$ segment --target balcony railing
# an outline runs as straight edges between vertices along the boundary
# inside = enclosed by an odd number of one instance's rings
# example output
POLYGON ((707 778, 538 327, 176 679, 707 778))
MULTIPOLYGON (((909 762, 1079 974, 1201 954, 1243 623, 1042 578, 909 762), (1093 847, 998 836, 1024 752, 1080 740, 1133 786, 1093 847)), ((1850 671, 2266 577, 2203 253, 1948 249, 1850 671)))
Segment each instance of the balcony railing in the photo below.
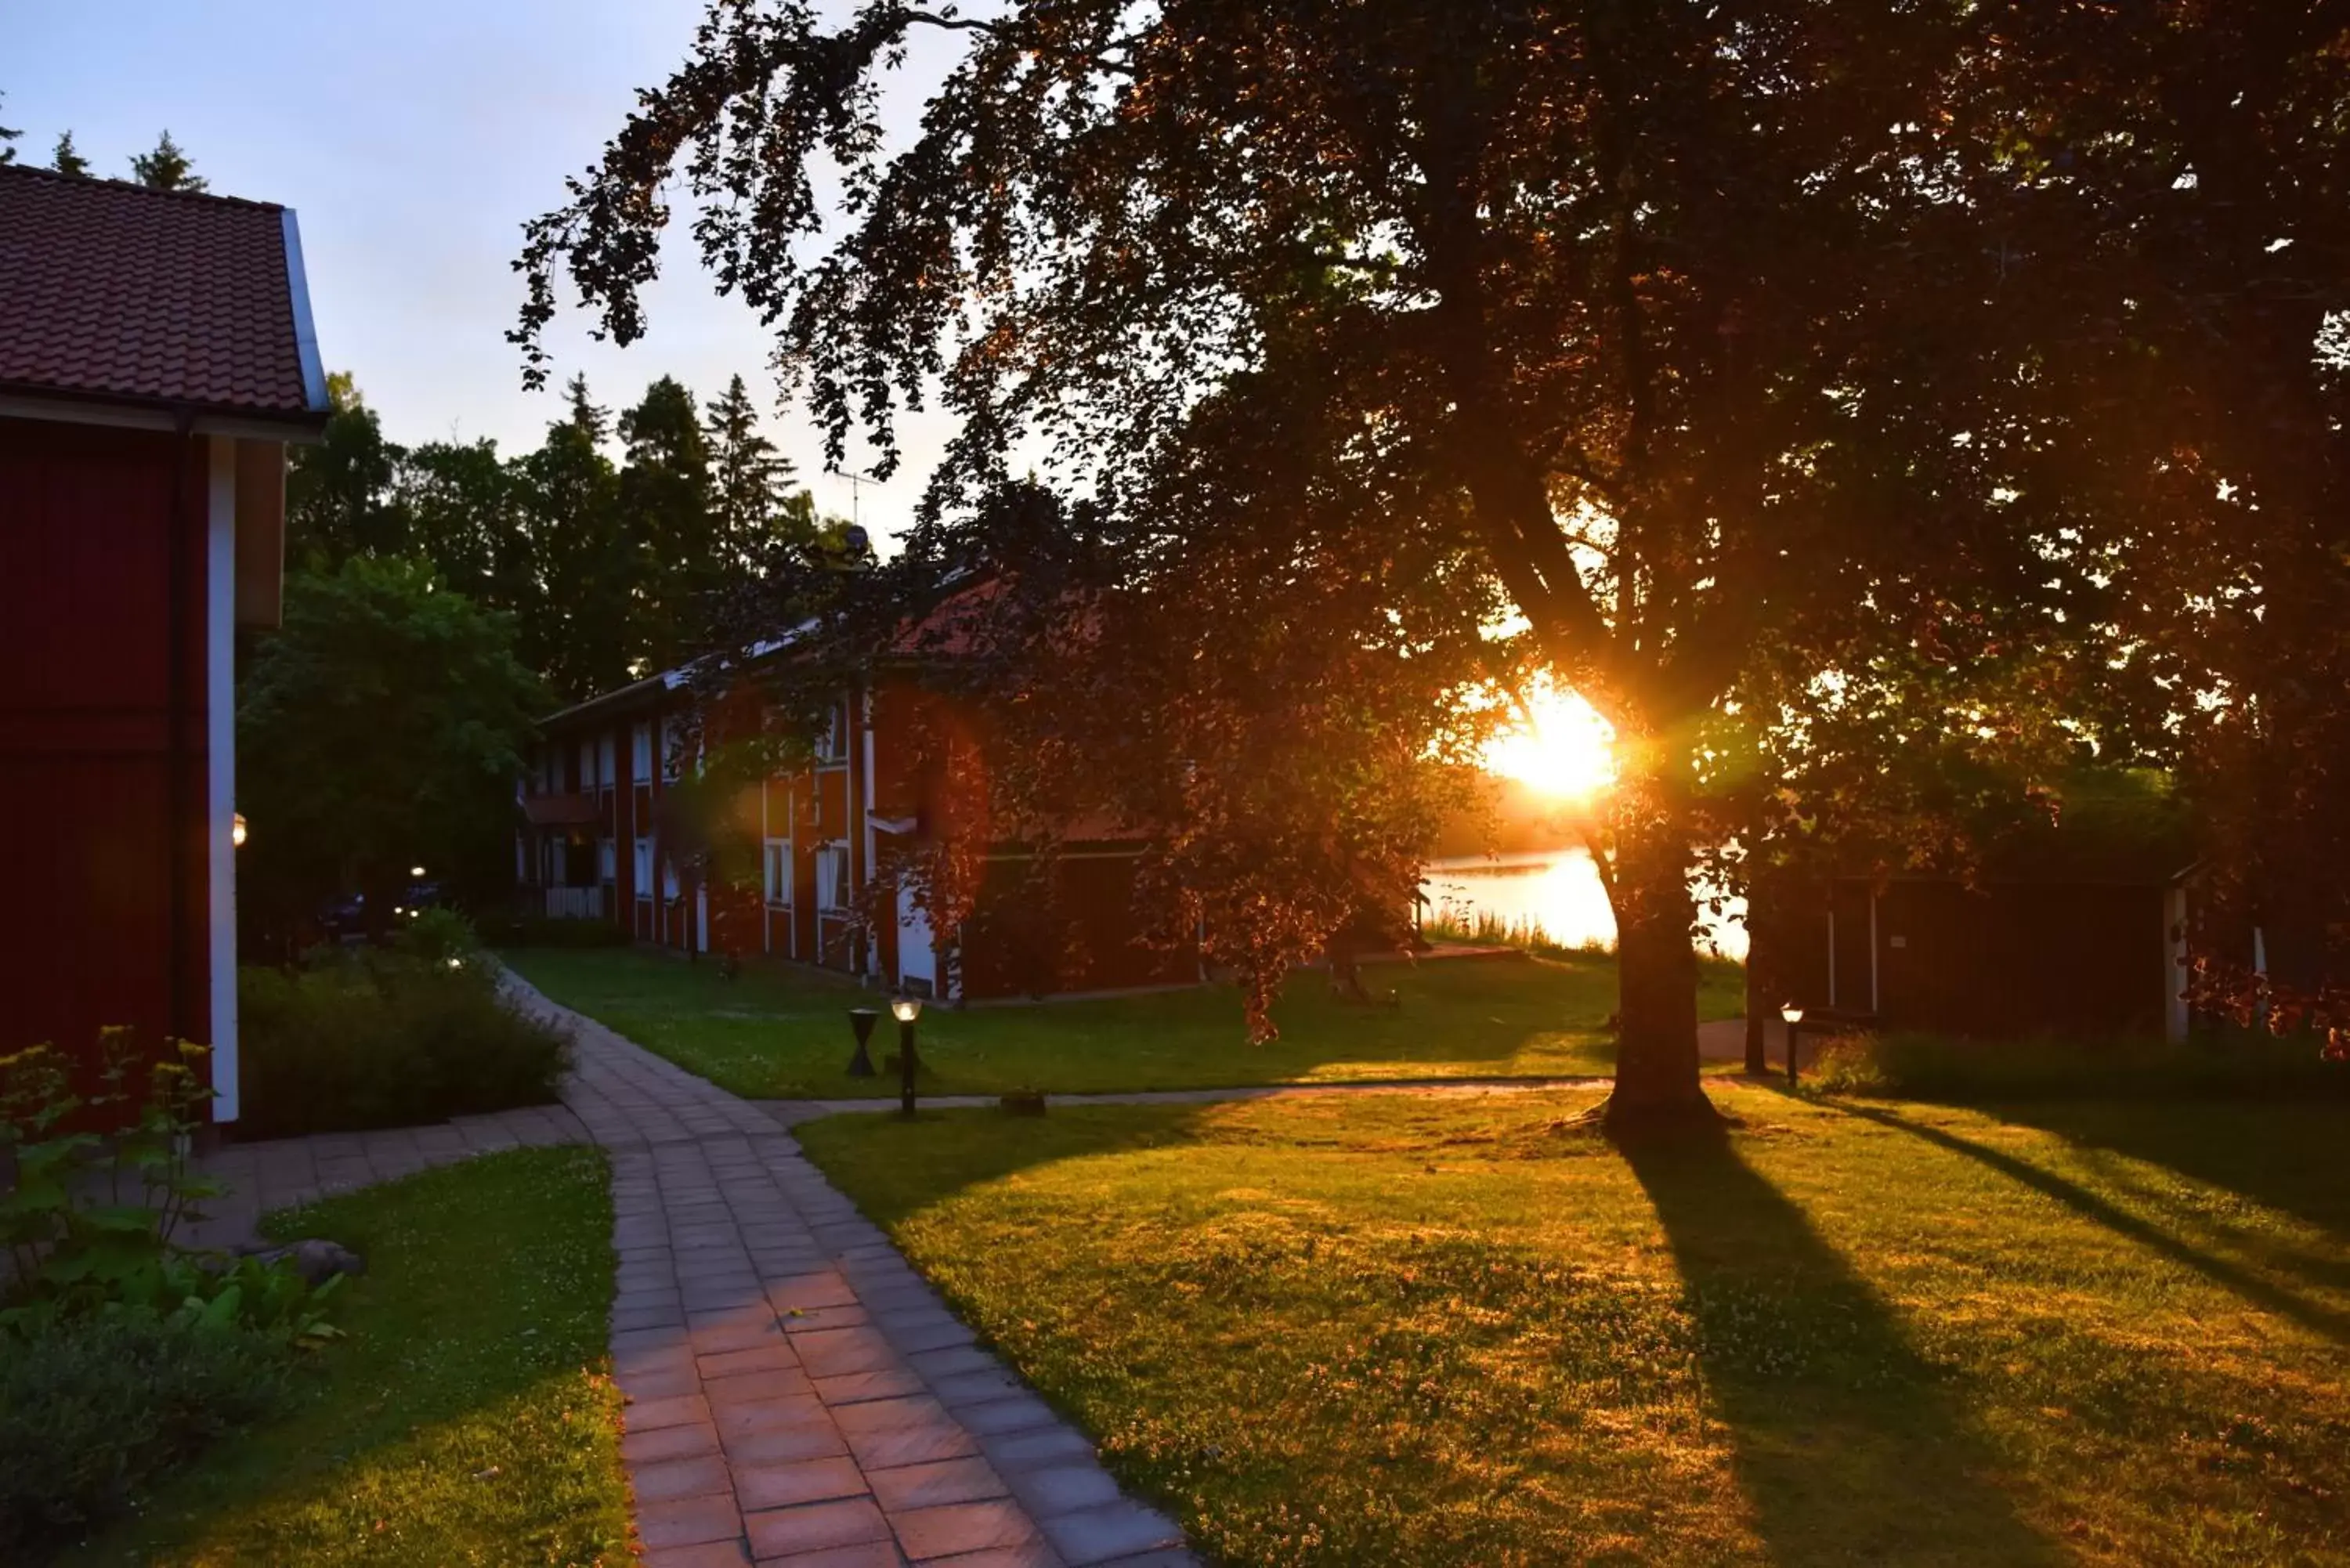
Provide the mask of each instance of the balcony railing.
POLYGON ((546 917, 557 919, 600 919, 605 918, 604 889, 601 886, 588 887, 550 887, 544 888, 546 917))

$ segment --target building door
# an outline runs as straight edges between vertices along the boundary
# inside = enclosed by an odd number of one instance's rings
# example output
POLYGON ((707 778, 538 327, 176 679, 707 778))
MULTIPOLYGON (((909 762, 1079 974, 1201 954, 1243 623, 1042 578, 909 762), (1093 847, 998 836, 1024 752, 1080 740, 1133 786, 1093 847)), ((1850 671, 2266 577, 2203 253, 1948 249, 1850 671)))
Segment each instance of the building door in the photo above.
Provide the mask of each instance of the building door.
POLYGON ((937 988, 937 968, 933 936, 926 913, 914 903, 912 889, 901 880, 896 890, 899 926, 897 947, 899 979, 900 986, 919 985, 935 994, 937 988))

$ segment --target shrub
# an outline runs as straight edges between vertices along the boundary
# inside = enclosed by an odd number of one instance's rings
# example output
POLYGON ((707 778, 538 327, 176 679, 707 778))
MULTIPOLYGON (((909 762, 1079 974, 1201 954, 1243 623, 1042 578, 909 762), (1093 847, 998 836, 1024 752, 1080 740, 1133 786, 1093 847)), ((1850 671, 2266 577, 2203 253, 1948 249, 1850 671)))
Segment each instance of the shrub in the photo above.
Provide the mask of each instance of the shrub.
POLYGON ((472 923, 459 911, 444 908, 426 908, 416 910, 392 932, 390 946, 395 952, 430 962, 471 958, 481 952, 482 944, 472 923))
POLYGON ((2147 1039, 2074 1040, 2050 1036, 2013 1040, 1971 1039, 1916 1033, 1859 1034, 1830 1041, 1823 1047, 1815 1084, 1830 1093, 1967 1103, 2092 1096, 2102 1098, 2293 1098, 2350 1096, 2350 1070, 2323 1059, 2310 1042, 2232 1032, 2176 1043, 2147 1039))
POLYGON ((506 1004, 484 962, 455 957, 430 961, 400 952, 329 953, 315 967, 296 973, 249 969, 239 977, 244 1040, 242 1132, 256 1137, 419 1124, 554 1100, 569 1049, 565 1035, 506 1004))
POLYGON ((15 1562, 49 1541, 121 1512, 138 1491, 224 1432, 249 1423, 273 1409, 286 1393, 295 1351, 286 1334, 205 1322, 198 1313, 116 1309, 90 1315, 48 1317, 0 1333, 0 1560, 15 1562))
POLYGON ((598 919, 556 919, 536 914, 483 915, 477 926, 481 940, 494 948, 539 947, 567 949, 588 949, 628 946, 632 940, 629 932, 613 921, 598 919))
POLYGON ((294 1350, 336 1335, 322 1309, 340 1279, 314 1289, 295 1270, 248 1257, 230 1263, 173 1250, 172 1231, 222 1188, 189 1168, 189 1141, 209 1094, 199 1068, 205 1049, 181 1041, 158 1058, 139 1051, 126 1029, 101 1031, 91 1093, 77 1092, 71 1064, 47 1044, 0 1058, 0 1142, 15 1158, 15 1186, 0 1199, 0 1237, 9 1258, 0 1301, 0 1561, 123 1510, 133 1492, 228 1428, 257 1417, 277 1401, 294 1350))

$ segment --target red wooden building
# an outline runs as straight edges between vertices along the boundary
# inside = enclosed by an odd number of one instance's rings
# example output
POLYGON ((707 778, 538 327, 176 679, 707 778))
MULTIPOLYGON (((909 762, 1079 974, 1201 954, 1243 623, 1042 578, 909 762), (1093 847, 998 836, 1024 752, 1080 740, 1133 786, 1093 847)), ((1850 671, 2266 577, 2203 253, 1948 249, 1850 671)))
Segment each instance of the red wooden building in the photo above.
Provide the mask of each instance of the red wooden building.
POLYGON ((935 780, 919 776, 913 729, 923 692, 912 673, 879 670, 841 694, 810 766, 749 790, 732 808, 762 846, 757 893, 748 899, 696 883, 690 857, 670 839, 661 797, 691 768, 695 695, 681 671, 649 678, 552 716, 523 784, 524 830, 516 866, 529 898, 549 917, 615 920, 637 940, 689 951, 730 950, 815 965, 895 989, 961 1002, 1193 984, 1202 977, 1197 954, 1146 946, 1133 898, 1144 837, 1102 826, 1064 836, 1041 895, 1023 845, 992 842, 978 902, 961 930, 934 932, 898 873, 901 858, 945 814, 935 780))
POLYGON ((312 329, 295 213, 280 206, 0 167, 0 883, 15 892, 0 908, 0 1053, 43 1042, 87 1053, 102 1025, 129 1024, 151 1044, 176 1036, 212 1044, 215 1119, 237 1116, 234 699, 235 630, 278 616, 286 444, 316 440, 327 415, 326 388, 312 329))

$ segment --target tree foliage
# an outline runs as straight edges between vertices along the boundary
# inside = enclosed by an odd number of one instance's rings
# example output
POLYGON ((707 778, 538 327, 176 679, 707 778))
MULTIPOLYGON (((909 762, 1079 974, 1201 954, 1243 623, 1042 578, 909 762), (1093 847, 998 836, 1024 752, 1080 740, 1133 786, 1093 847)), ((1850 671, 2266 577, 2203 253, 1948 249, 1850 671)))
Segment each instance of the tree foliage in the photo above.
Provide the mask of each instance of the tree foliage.
POLYGON ((507 457, 489 440, 402 445, 390 438, 348 374, 328 378, 333 411, 320 443, 296 451, 288 478, 288 557, 296 565, 330 572, 348 559, 416 556, 432 561, 443 585, 514 619, 518 654, 560 700, 578 700, 681 660, 707 635, 707 603, 773 544, 814 537, 819 527, 811 496, 790 488, 791 468, 763 432, 739 379, 702 417, 686 388, 664 377, 617 421, 579 378, 567 389, 566 410, 535 450, 507 457))
MULTIPOLYGON (((1088 507, 1109 555, 1136 562, 1201 518, 1266 535, 1255 551, 1194 538, 1154 591, 1202 619, 1253 597, 1269 559, 1389 562, 1457 547, 1505 598, 1520 631, 1489 651, 1503 676, 1542 670, 1586 696, 1617 729, 1625 778, 1599 830, 1620 932, 1623 1036, 1616 1106, 1635 1113, 1698 1104, 1690 873, 1708 855, 1736 877, 1747 855, 1887 798, 1876 777, 1925 740, 1944 763, 1889 796, 1919 806, 1970 775, 2018 785, 2083 748, 2128 754, 2193 743, 2225 775, 2226 736, 2260 733, 2293 669, 2340 621, 2339 416, 2317 380, 2312 348, 2344 307, 2344 20, 2333 8, 1836 4, 1779 0, 1731 6, 1202 0, 1022 0, 973 13, 872 0, 833 28, 798 4, 719 0, 691 50, 526 240, 529 296, 516 335, 533 378, 563 281, 619 342, 635 338, 678 192, 717 281, 777 324, 779 358, 825 424, 835 461, 858 429, 894 463, 899 414, 937 396, 962 422, 928 494, 931 517, 983 509, 1022 452, 1088 507), (910 144, 889 137, 880 88, 919 34, 964 44, 910 144), (1256 431, 1278 426, 1318 502, 1226 510, 1256 431)), ((1374 644, 1411 588, 1388 577, 1388 604, 1308 601, 1345 641, 1374 644)), ((1318 924, 1307 876, 1258 913, 1318 924)))
POLYGON ((167 130, 160 134, 156 146, 147 153, 131 155, 130 162, 134 182, 152 189, 199 193, 208 191, 208 182, 194 173, 192 161, 167 130))
POLYGON ((438 584, 429 565, 395 557, 353 557, 333 572, 296 572, 287 580, 283 627, 259 643, 239 683, 239 801, 253 827, 240 881, 277 929, 297 924, 328 896, 355 888, 369 895, 370 915, 380 920, 413 863, 447 876, 511 862, 513 782, 545 697, 537 680, 514 657, 511 624, 438 584))
POLYGON ((91 169, 88 160, 80 153, 75 144, 70 129, 61 130, 54 145, 50 167, 56 172, 75 177, 90 177, 91 169))

